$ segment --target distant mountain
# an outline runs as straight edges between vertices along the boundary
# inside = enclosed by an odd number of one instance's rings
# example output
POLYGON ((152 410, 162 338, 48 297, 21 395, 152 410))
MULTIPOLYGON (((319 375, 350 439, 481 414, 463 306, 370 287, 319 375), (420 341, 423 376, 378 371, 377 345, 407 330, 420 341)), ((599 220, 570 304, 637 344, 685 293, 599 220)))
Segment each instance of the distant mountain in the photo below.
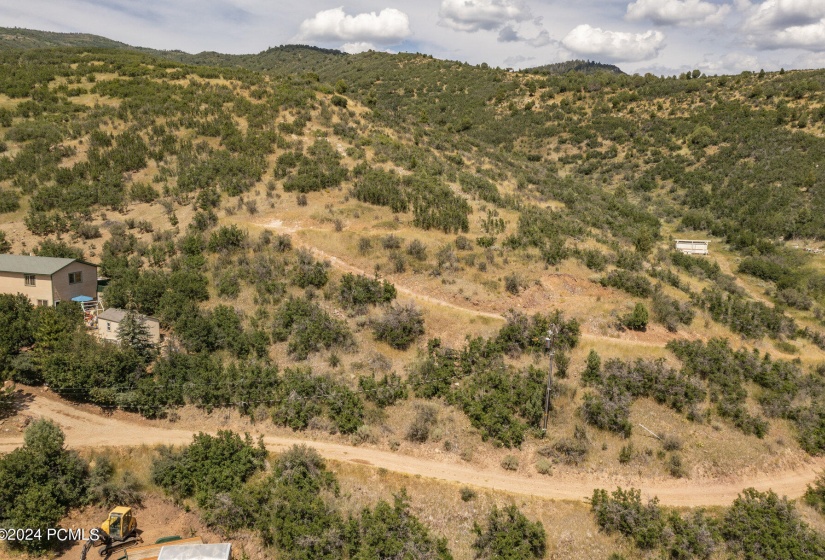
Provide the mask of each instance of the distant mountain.
POLYGON ((579 60, 568 61, 544 65, 523 70, 526 72, 553 75, 560 75, 572 72, 580 72, 586 74, 593 74, 599 72, 606 72, 616 74, 625 74, 620 68, 614 65, 601 63, 593 61, 579 60))
POLYGON ((306 45, 283 45, 277 47, 273 47, 256 54, 231 55, 214 52, 204 52, 193 55, 176 51, 152 51, 153 55, 189 64, 213 66, 236 66, 258 71, 276 71, 282 73, 304 73, 315 69, 320 65, 333 61, 349 55, 341 51, 306 45))
POLYGON ((306 45, 287 45, 271 48, 256 54, 234 55, 208 51, 192 54, 177 50, 160 50, 142 47, 137 47, 96 35, 83 33, 62 33, 16 28, 0 28, 0 50, 27 50, 49 48, 102 48, 131 50, 187 64, 213 66, 229 66, 242 67, 258 71, 276 70, 280 72, 299 73, 308 71, 320 64, 347 55, 341 51, 306 45))
POLYGON ((116 48, 134 48, 126 44, 96 35, 83 33, 63 33, 16 28, 0 28, 0 49, 4 50, 15 49, 32 49, 62 47, 116 48))

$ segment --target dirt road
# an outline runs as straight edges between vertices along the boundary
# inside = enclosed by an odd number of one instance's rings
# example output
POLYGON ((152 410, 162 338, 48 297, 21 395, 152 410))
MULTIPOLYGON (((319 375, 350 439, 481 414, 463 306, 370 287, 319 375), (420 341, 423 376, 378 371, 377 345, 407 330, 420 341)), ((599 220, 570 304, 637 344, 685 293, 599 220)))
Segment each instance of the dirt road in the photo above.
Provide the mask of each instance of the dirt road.
MULTIPOLYGON (((658 496, 663 504, 675 506, 706 506, 730 504, 744 487, 754 487, 760 490, 772 489, 780 495, 796 498, 803 494, 807 486, 825 466, 825 458, 813 460, 804 468, 770 475, 761 475, 723 481, 661 480, 646 482, 638 480, 624 480, 599 474, 585 475, 556 474, 551 477, 536 475, 532 477, 507 472, 497 467, 484 470, 464 463, 421 458, 373 449, 326 442, 318 442, 301 438, 267 436, 263 440, 269 450, 277 452, 296 444, 307 444, 317 449, 322 456, 333 461, 350 462, 405 474, 520 494, 579 501, 591 497, 594 488, 637 487, 647 496, 658 496)), ((129 446, 179 445, 191 442, 194 431, 153 427, 79 410, 60 401, 38 395, 29 400, 22 411, 26 416, 50 418, 60 425, 66 435, 66 444, 72 448, 86 448, 111 445, 111 434, 128 434, 129 446)), ((22 434, 16 431, 10 432, 0 431, 0 453, 6 453, 21 445, 23 440, 22 434)))
MULTIPOLYGON (((352 274, 370 276, 366 271, 312 245, 303 242, 294 234, 302 230, 314 229, 307 227, 285 226, 282 221, 277 219, 262 223, 256 223, 257 226, 293 235, 292 242, 295 247, 307 250, 320 260, 328 261, 334 268, 352 274)), ((393 284, 398 292, 408 297, 416 300, 462 313, 497 320, 504 321, 505 317, 502 314, 459 305, 421 293, 393 280, 393 284)), ((661 347, 664 345, 654 342, 637 340, 632 338, 620 337, 611 337, 585 332, 581 333, 583 339, 608 341, 612 344, 616 344, 640 347, 661 347)))

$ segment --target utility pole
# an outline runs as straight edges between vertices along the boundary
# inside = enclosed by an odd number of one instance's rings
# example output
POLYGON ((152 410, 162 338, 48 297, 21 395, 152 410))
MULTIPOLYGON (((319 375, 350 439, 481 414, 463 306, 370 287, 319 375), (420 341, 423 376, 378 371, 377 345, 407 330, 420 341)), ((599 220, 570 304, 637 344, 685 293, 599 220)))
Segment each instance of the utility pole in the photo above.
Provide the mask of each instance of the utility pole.
POLYGON ((547 336, 545 339, 545 348, 547 349, 549 356, 549 370, 546 389, 543 426, 543 433, 546 434, 549 417, 551 392, 552 386, 552 379, 553 365, 555 353, 554 343, 556 334, 555 330, 555 326, 551 326, 547 332, 547 336))

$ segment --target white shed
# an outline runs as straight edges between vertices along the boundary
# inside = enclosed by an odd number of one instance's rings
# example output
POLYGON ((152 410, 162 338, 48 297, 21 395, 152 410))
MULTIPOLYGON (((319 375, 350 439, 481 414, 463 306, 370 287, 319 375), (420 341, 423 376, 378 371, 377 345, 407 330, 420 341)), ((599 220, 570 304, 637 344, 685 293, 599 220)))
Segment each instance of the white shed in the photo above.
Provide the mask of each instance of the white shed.
POLYGON ((230 560, 231 554, 231 543, 213 544, 197 544, 175 545, 171 542, 170 545, 164 546, 161 550, 157 560, 230 560))
POLYGON ((710 242, 709 240, 680 240, 676 239, 675 244, 676 250, 680 251, 685 254, 702 255, 709 255, 708 247, 710 242))
MULTIPOLYGON (((117 341, 120 324, 126 315, 126 310, 115 308, 109 308, 98 315, 98 333, 99 337, 106 340, 117 341)), ((154 318, 138 314, 139 319, 148 329, 151 342, 158 345, 161 341, 159 321, 154 318)))

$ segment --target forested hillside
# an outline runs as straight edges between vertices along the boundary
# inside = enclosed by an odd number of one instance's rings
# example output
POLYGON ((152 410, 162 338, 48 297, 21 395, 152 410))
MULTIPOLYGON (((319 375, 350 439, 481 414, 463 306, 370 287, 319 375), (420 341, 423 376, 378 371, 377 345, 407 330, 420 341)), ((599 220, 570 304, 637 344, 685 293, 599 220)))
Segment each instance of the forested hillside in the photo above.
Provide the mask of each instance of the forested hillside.
MULTIPOLYGON (((776 467, 825 452, 825 260, 825 70, 704 77, 697 71, 672 78, 550 69, 521 73, 409 54, 367 53, 356 55, 304 46, 277 47, 252 56, 140 51, 97 39, 3 30, 0 45, 0 252, 79 257, 100 264, 104 304, 159 318, 167 341, 159 349, 148 346, 139 331, 110 346, 86 330, 78 307, 36 308, 24 297, 0 293, 0 375, 22 385, 43 386, 72 401, 174 421, 185 407, 237 411, 256 422, 402 452, 435 452, 537 476, 599 468, 654 477, 720 476, 760 461, 776 467), (547 362, 543 341, 549 328, 555 335, 549 430, 542 432, 547 362), (673 251, 675 238, 711 239, 711 255, 697 258, 673 251), (639 427, 640 422, 662 434, 653 442, 639 427)), ((180 499, 193 499, 215 526, 257 532, 264 543, 287 551, 301 534, 273 533, 261 510, 238 493, 245 483, 254 494, 300 501, 284 482, 290 468, 300 468, 313 509, 324 512, 320 557, 341 537, 354 557, 368 557, 377 518, 391 514, 430 558, 449 558, 446 544, 412 517, 404 494, 344 520, 334 478, 309 451, 291 451, 266 478, 245 482, 262 465, 250 446, 247 469, 223 489, 228 501, 211 503, 176 470, 188 456, 169 452, 154 466, 154 482, 180 499), (231 523, 232 506, 245 514, 231 523)), ((725 528, 700 518, 665 517, 654 504, 646 509, 658 530, 640 549, 680 549, 679 530, 710 534, 682 557, 707 557, 724 545, 735 552, 752 528, 725 528)), ((495 523, 519 524, 531 549, 519 558, 545 555, 544 534, 514 510, 492 510, 474 544, 479 554, 496 557, 495 523)), ((607 517, 606 509, 643 510, 639 497, 595 494, 592 503, 601 530, 629 534, 607 517)), ((746 495, 737 506, 793 507, 768 495, 746 495)), ((819 538, 794 525, 820 551, 819 538)))

